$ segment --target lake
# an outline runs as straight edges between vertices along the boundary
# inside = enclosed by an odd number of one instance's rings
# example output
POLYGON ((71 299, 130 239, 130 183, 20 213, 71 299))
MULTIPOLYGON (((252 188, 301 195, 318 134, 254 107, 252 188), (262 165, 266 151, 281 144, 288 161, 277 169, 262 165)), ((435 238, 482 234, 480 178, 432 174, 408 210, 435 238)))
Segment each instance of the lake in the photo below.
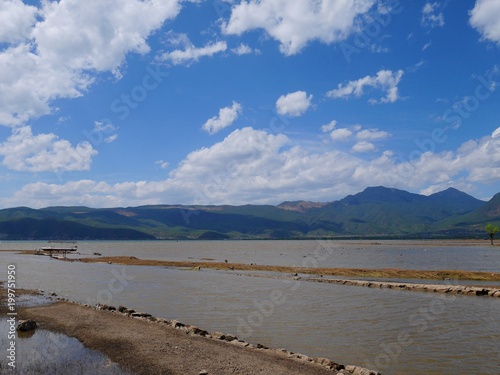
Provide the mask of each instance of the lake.
MULTIPOLYGON (((160 317, 175 319, 210 330, 232 333, 249 342, 287 349, 309 355, 327 357, 342 364, 354 364, 378 370, 385 374, 500 374, 500 317, 500 302, 494 298, 435 294, 306 282, 241 276, 234 272, 207 270, 196 271, 157 267, 109 265, 62 262, 41 256, 23 255, 0 251, 1 264, 0 279, 6 279, 7 264, 16 263, 19 287, 52 291, 65 298, 92 304, 99 302, 117 306, 122 305, 160 317)), ((176 260, 193 260, 212 259, 220 261, 299 266, 428 269, 455 269, 500 272, 500 252, 497 246, 452 243, 389 241, 187 241, 103 242, 78 242, 79 256, 91 256, 95 251, 107 256, 124 255, 147 259, 176 260)), ((0 250, 31 249, 47 245, 41 242, 1 242, 0 250)))

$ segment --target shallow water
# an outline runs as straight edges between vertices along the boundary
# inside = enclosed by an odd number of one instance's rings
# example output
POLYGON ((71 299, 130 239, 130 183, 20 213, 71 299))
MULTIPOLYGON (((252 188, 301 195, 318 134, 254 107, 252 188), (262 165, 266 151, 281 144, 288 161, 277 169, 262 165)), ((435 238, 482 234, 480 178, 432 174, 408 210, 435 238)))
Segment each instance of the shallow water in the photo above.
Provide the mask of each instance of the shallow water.
MULTIPOLYGON (((498 272, 500 268, 500 250, 484 241, 484 245, 477 246, 457 243, 453 245, 438 241, 336 241, 296 240, 298 241, 84 241, 77 243, 80 254, 72 257, 93 256, 94 251, 106 256, 135 256, 142 259, 173 260, 190 260, 197 261, 209 259, 220 262, 226 260, 234 262, 291 266, 361 268, 390 268, 440 270, 454 269, 498 272)), ((47 242, 13 241, 0 242, 0 250, 22 249, 31 250, 47 245, 47 242)))
MULTIPOLYGON (((310 355, 328 357, 340 363, 359 365, 377 369, 385 374, 500 374, 500 320, 499 316, 500 302, 496 298, 454 296, 393 290, 238 276, 234 273, 210 270, 190 271, 158 267, 128 266, 61 262, 45 257, 0 252, 1 265, 13 262, 17 266, 19 287, 45 289, 70 299, 93 304, 99 302, 117 306, 122 305, 166 318, 173 318, 213 331, 217 330, 233 333, 250 342, 288 349, 310 355)), ((292 265, 306 256, 306 261, 314 262, 316 241, 231 241, 209 242, 194 241, 185 243, 169 242, 79 242, 80 253, 100 251, 104 255, 134 255, 141 258, 182 259, 206 257, 233 262, 242 261, 273 265, 277 260, 292 265)), ((499 272, 498 262, 500 255, 488 247, 430 247, 411 245, 370 245, 348 244, 339 249, 345 256, 341 267, 359 267, 363 264, 379 268, 398 263, 402 269, 412 264, 417 268, 451 268, 472 269, 471 260, 476 258, 477 268, 499 272), (477 254, 487 255, 487 262, 477 254)))
POLYGON ((10 361, 5 354, 10 347, 10 340, 4 332, 8 332, 8 322, 5 318, 0 321, 0 331, 2 335, 0 339, 0 347, 4 349, 0 361, 0 374, 19 374, 68 375, 93 375, 97 374, 108 375, 115 375, 128 374, 120 366, 110 361, 108 357, 97 351, 86 348, 77 339, 61 334, 38 328, 31 332, 17 334, 15 340, 15 371, 8 365, 10 361))

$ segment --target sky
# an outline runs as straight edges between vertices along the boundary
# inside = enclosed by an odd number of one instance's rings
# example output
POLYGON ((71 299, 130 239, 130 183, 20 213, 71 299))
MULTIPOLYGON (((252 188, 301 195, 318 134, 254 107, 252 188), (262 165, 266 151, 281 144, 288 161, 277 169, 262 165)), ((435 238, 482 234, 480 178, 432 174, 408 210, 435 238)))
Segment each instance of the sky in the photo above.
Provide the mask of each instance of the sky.
POLYGON ((271 204, 299 200, 324 202, 337 200, 371 186, 384 186, 427 195, 453 187, 486 201, 500 191, 500 35, 500 0, 431 1, 403 0, 59 0, 0 0, 0 208, 23 206, 35 208, 62 205, 98 207, 137 206, 151 204, 271 204))

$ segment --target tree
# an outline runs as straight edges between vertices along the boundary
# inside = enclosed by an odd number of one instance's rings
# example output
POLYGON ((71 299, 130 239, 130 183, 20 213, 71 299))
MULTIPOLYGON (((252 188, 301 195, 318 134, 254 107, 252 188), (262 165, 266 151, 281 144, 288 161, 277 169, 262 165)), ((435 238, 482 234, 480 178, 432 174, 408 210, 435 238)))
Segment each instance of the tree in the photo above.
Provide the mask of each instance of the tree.
POLYGON ((499 228, 498 226, 494 226, 494 225, 490 224, 492 223, 486 225, 485 229, 488 233, 490 237, 491 245, 493 245, 493 238, 496 233, 499 232, 499 228))

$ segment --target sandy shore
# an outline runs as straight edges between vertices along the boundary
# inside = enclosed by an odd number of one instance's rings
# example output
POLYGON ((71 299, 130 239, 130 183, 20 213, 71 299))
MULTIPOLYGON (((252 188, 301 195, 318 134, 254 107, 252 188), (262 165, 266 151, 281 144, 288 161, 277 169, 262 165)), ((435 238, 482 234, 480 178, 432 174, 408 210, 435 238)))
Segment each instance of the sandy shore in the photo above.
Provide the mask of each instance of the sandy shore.
MULTIPOLYGON (((239 374, 252 375, 262 374, 283 375, 297 375, 304 374, 319 375, 346 374, 367 375, 376 373, 354 366, 343 366, 324 358, 312 358, 280 349, 271 349, 243 342, 228 334, 209 333, 201 329, 174 321, 159 319, 143 314, 131 314, 130 310, 121 312, 97 309, 79 304, 65 301, 59 301, 49 305, 18 309, 18 319, 34 319, 41 328, 59 332, 78 339, 87 347, 97 350, 105 354, 113 361, 134 374, 143 375, 157 374, 188 375, 206 374, 211 375, 239 374)), ((5 289, 0 288, 0 313, 5 316, 5 289)))

